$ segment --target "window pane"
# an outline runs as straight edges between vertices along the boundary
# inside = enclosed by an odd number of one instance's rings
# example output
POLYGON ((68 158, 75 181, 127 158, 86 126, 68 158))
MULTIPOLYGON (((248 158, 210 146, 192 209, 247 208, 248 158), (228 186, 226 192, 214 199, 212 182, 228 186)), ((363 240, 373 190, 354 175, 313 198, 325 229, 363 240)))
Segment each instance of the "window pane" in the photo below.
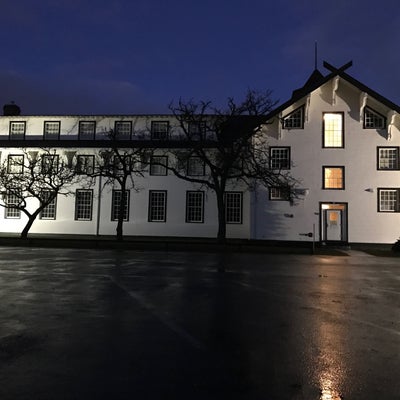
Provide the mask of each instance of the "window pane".
POLYGON ((201 191, 188 191, 186 201, 186 222, 203 222, 203 209, 204 193, 201 191))
POLYGON ((386 120, 383 116, 376 112, 368 108, 364 108, 364 128, 370 129, 369 128, 381 129, 385 128, 386 124, 386 120))
POLYGON ((343 189, 344 187, 343 174, 343 167, 324 167, 324 189, 343 189))
POLYGON ((93 140, 95 137, 95 133, 96 125, 95 121, 80 121, 79 124, 79 139, 88 140, 93 140))
POLYGON ((77 220, 91 220, 92 214, 92 190, 77 190, 76 192, 76 196, 75 219, 77 220))
POLYGON ((132 124, 131 121, 116 121, 115 124, 115 130, 116 138, 119 139, 125 140, 129 140, 131 137, 132 124))
POLYGON ((151 156, 150 171, 150 175, 161 176, 163 176, 167 175, 167 169, 166 167, 168 160, 167 156, 153 156, 152 158, 151 156))
POLYGON ((24 139, 25 133, 25 122, 10 122, 10 139, 24 139))
POLYGON ((271 148, 270 151, 270 165, 271 169, 289 169, 290 167, 290 153, 289 148, 285 147, 287 148, 271 148))
POLYGON ((168 133, 169 125, 168 121, 152 121, 151 126, 151 135, 152 139, 157 140, 166 140, 168 137, 168 133))
POLYGON ((24 156, 22 155, 9 155, 8 157, 7 172, 10 174, 21 174, 23 173, 24 165, 24 156))
POLYGON ((378 151, 379 160, 378 169, 382 169, 397 170, 399 165, 398 159, 399 153, 399 149, 397 148, 379 148, 378 151))
POLYGON ((6 195, 5 200, 5 204, 9 207, 5 208, 5 218, 20 218, 21 214, 20 210, 16 208, 13 208, 13 206, 18 206, 21 202, 21 191, 16 189, 15 188, 14 192, 8 192, 6 195))
MULTIPOLYGON (((40 215, 40 219, 51 219, 51 220, 55 219, 56 215, 56 198, 54 198, 42 211, 40 215)), ((52 193, 51 191, 43 191, 41 195, 42 199, 46 202, 52 193)))
MULTIPOLYGON (((118 220, 120 213, 120 209, 121 209, 120 205, 122 192, 121 190, 113 190, 112 195, 112 205, 111 216, 111 220, 114 221, 118 220)), ((125 197, 124 214, 124 218, 123 216, 124 221, 128 221, 129 217, 129 201, 130 193, 129 191, 125 191, 125 197)))
POLYGON ((76 172, 79 174, 86 174, 91 175, 94 171, 94 156, 90 155, 78 155, 77 157, 76 172))
POLYGON ((381 190, 383 189, 379 190, 379 211, 391 212, 395 212, 399 210, 398 203, 398 190, 394 189, 388 190, 381 190))
POLYGON ((324 113, 324 147, 343 147, 343 118, 342 114, 336 113, 324 113))
POLYGON ((225 195, 225 207, 226 219, 226 223, 242 223, 242 193, 238 192, 226 192, 225 195))
POLYGON ((166 191, 149 191, 149 222, 166 222, 166 191))
POLYGON ((45 122, 44 123, 44 139, 53 139, 57 140, 59 138, 60 130, 60 122, 58 121, 47 121, 45 122))
POLYGON ((204 168, 205 166, 203 160, 199 157, 190 157, 187 162, 187 175, 190 176, 203 176, 204 174, 204 168))
POLYGON ((304 125, 303 120, 303 115, 304 107, 301 107, 283 118, 283 127, 286 129, 294 129, 292 128, 302 129, 304 125))

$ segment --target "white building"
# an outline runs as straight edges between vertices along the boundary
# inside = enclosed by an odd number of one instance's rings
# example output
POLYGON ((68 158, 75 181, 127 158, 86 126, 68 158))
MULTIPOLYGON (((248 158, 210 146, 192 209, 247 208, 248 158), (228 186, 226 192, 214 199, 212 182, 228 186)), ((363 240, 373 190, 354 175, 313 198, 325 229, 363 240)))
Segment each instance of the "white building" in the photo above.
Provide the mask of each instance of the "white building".
MULTIPOLYGON (((239 187, 230 187, 226 195, 227 238, 297 241, 311 241, 308 232, 314 232, 317 241, 332 242, 393 243, 400 235, 400 107, 345 73, 347 65, 338 70, 326 63, 330 73, 324 77, 317 69, 302 88, 294 92, 292 98, 267 116, 263 131, 269 137, 271 169, 289 169, 292 176, 298 180, 297 199, 289 200, 282 189, 260 187, 251 193, 239 187)), ((21 155, 23 151, 38 151, 42 148, 56 149, 57 156, 66 160, 72 157, 90 169, 100 148, 107 146, 106 133, 113 129, 120 135, 121 147, 134 143, 154 142, 156 147, 178 138, 180 134, 176 121, 172 115, 120 116, 37 116, 5 115, 0 118, 0 162, 8 162, 12 173, 13 158, 21 155)), ((183 181, 159 167, 150 165, 143 173, 143 177, 135 177, 135 189, 129 190, 127 215, 124 230, 124 235, 199 237, 215 237, 218 228, 217 209, 214 194, 195 184, 183 181)), ((75 196, 59 196, 54 204, 46 209, 33 224, 30 233, 115 235, 118 192, 97 178, 95 184, 89 188, 84 185, 75 187, 75 196)), ((0 233, 20 233, 26 222, 24 215, 11 209, 0 210, 0 233)), ((190 174, 204 174, 208 171, 194 162, 188 168, 190 174)))

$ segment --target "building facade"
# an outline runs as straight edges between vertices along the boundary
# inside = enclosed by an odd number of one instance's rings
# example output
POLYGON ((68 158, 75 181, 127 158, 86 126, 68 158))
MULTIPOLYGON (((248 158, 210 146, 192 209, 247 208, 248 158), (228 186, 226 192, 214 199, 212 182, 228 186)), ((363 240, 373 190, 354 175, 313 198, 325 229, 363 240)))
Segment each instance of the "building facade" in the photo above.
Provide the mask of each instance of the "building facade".
MULTIPOLYGON (((324 76, 316 69, 303 87, 293 92, 292 98, 267 115, 261 129, 269 144, 269 161, 271 170, 288 171, 297 182, 294 195, 279 187, 264 187, 260 185, 250 192, 240 185, 228 187, 225 197, 225 210, 228 238, 297 241, 312 241, 339 243, 393 243, 400 235, 400 107, 347 74, 347 66, 337 69, 325 63, 329 73, 324 76)), ((124 228, 124 235, 153 236, 215 237, 218 227, 217 209, 215 195, 199 184, 184 181, 177 178, 156 162, 161 157, 168 162, 168 148, 183 135, 174 117, 170 115, 112 116, 37 116, 5 115, 0 118, 0 163, 6 163, 10 173, 18 173, 18 160, 32 152, 41 152, 43 148, 50 149, 64 162, 74 161, 84 172, 93 168, 100 150, 107 147, 107 132, 117 132, 122 148, 146 144, 155 149, 151 160, 128 188, 124 228)), ((29 232, 36 233, 111 235, 115 234, 120 192, 118 185, 106 184, 99 176, 87 187, 83 173, 81 183, 76 183, 69 196, 60 196, 39 215, 29 232)), ((0 214, 0 233, 20 233, 26 222, 24 215, 12 209, 4 209, 0 214)), ((194 158, 187 165, 187 173, 200 176, 208 173, 207 168, 194 158)))

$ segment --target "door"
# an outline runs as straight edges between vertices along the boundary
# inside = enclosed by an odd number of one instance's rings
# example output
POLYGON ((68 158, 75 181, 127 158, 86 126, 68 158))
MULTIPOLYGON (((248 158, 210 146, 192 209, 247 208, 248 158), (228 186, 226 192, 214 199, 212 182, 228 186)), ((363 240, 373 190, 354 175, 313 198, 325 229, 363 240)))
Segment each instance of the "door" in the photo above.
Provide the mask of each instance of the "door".
POLYGON ((342 232, 342 210, 329 209, 325 211, 325 227, 326 231, 325 234, 326 240, 331 241, 343 241, 342 232))

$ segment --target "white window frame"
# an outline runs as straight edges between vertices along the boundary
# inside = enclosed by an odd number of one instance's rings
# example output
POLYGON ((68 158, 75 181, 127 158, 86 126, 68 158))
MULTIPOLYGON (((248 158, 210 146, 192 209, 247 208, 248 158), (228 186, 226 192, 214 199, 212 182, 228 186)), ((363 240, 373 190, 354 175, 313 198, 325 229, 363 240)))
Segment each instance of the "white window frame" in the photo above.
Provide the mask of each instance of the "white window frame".
MULTIPOLYGON (((57 195, 41 212, 39 216, 39 219, 44 220, 54 220, 56 219, 57 199, 57 195)), ((53 192, 49 190, 43 190, 41 194, 42 198, 47 200, 50 195, 53 192)))
POLYGON ((400 212, 400 188, 378 188, 378 212, 396 213, 400 212))
POLYGON ((278 186, 276 187, 269 187, 269 200, 274 201, 289 201, 290 199, 290 192, 288 187, 282 187, 278 186))
POLYGON ((276 170, 288 170, 290 169, 291 159, 291 149, 288 145, 284 147, 270 147, 270 168, 276 170))
POLYGON ((377 147, 377 169, 382 171, 399 170, 400 168, 400 157, 399 147, 391 146, 393 147, 377 147))
POLYGON ((24 155, 22 155, 10 154, 9 156, 8 154, 7 165, 7 173, 10 174, 23 174, 24 170, 24 155))
POLYGON ((185 219, 186 223, 204 223, 204 191, 186 191, 186 217, 185 219))
MULTIPOLYGON (((111 221, 118 221, 120 209, 120 202, 122 191, 123 190, 117 189, 113 189, 112 192, 112 196, 111 217, 111 221)), ((124 216, 123 221, 129 221, 130 192, 129 190, 125 190, 125 203, 124 216)))
POLYGON ((167 216, 167 191, 163 190, 150 190, 149 193, 148 217, 148 222, 166 222, 167 216))
POLYGON ((344 148, 344 112, 324 112, 323 115, 323 148, 344 148))
POLYGON ((24 121, 10 121, 9 132, 9 138, 12 140, 21 140, 25 139, 26 129, 26 122, 24 121))
POLYGON ((242 224, 243 204, 243 193, 235 191, 227 191, 224 196, 225 196, 224 200, 225 204, 225 216, 226 224, 242 224))
POLYGON ((168 156, 163 156, 159 155, 161 156, 151 156, 150 161, 150 175, 153 176, 166 176, 168 172, 167 168, 168 162, 168 156))
POLYGON ((83 155, 77 155, 76 169, 76 173, 80 175, 88 175, 93 174, 94 170, 94 155, 87 155, 81 154, 83 155))
POLYGON ((43 138, 46 140, 58 140, 60 136, 60 132, 61 122, 59 121, 44 121, 43 130, 43 138))
POLYGON ((130 140, 132 135, 132 121, 115 121, 114 125, 115 129, 115 138, 121 140, 130 140))
POLYGON ((302 105, 283 117, 282 120, 282 124, 284 129, 304 129, 304 105, 302 105))
POLYGON ((378 112, 366 106, 364 109, 363 128, 366 129, 385 129, 386 127, 386 117, 378 112))
POLYGON ((168 140, 169 134, 169 121, 151 121, 151 139, 154 140, 168 140))
POLYGON ((91 140, 95 139, 96 129, 96 121, 79 121, 78 136, 79 140, 91 140))
POLYGON ((77 189, 75 193, 75 221, 92 221, 93 203, 93 189, 77 189))
MULTIPOLYGON (((5 204, 10 205, 19 205, 21 202, 21 198, 17 195, 14 193, 18 191, 21 196, 21 190, 13 189, 12 193, 9 190, 6 194, 5 204)), ((6 207, 5 210, 4 218, 7 219, 20 219, 21 217, 21 210, 17 208, 10 207, 6 207)))

